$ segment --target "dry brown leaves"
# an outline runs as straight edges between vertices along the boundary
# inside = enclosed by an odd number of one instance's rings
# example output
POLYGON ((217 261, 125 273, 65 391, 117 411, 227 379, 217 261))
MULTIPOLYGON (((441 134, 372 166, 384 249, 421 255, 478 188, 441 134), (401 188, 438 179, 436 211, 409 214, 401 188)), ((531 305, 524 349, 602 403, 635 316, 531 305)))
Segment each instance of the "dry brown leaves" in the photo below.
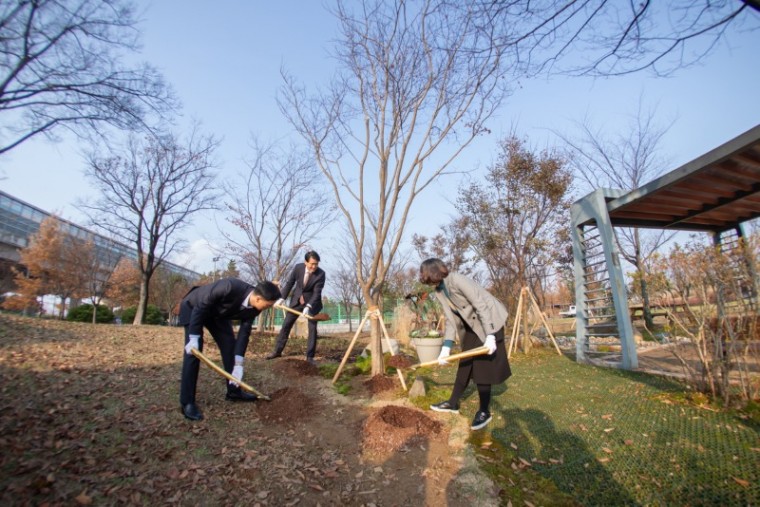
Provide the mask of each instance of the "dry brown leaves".
MULTIPOLYGON (((0 314, 0 471, 0 505, 84 505, 141 504, 159 501, 173 505, 368 505, 426 504, 434 493, 439 504, 459 505, 446 487, 458 468, 444 442, 435 453, 423 443, 446 438, 440 424, 420 411, 392 405, 370 413, 360 404, 333 393, 329 380, 316 376, 317 368, 301 360, 262 361, 261 357, 272 348, 272 336, 252 336, 250 357, 246 359, 246 380, 271 395, 271 402, 233 403, 224 401, 225 381, 209 369, 202 367, 198 383, 198 402, 206 418, 197 424, 185 420, 180 413, 178 398, 183 336, 181 328, 145 326, 76 324, 0 314), (366 448, 391 453, 371 465, 363 458, 366 448), (435 462, 436 483, 425 475, 435 462)), ((342 357, 348 340, 320 341, 320 355, 342 357)), ((220 364, 219 353, 212 340, 205 341, 207 356, 220 364)), ((304 345, 295 343, 291 354, 304 345)))

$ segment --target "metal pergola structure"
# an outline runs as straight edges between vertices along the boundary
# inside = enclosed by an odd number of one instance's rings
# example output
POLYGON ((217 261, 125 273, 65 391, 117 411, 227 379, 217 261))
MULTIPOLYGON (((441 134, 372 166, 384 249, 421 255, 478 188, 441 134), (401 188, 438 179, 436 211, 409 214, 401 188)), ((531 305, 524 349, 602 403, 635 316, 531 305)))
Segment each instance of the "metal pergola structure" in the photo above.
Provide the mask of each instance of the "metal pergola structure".
POLYGON ((723 232, 734 230, 739 237, 743 236, 741 223, 760 216, 760 124, 694 160, 630 192, 613 189, 598 189, 575 202, 571 207, 576 309, 576 348, 578 361, 585 361, 590 336, 617 336, 621 343, 622 357, 621 368, 636 369, 638 362, 624 278, 614 237, 613 227, 655 228, 676 231, 699 231, 711 233, 718 243, 723 232), (593 324, 604 319, 604 324, 593 324))

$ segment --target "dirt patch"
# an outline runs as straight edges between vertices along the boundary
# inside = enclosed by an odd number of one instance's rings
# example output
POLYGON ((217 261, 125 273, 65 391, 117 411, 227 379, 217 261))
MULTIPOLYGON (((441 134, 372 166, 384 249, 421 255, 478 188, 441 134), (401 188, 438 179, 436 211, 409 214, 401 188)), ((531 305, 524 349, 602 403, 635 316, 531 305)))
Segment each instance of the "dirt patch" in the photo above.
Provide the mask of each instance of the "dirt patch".
MULTIPOLYGON (((696 346, 689 342, 681 342, 642 348, 637 349, 638 364, 638 370, 656 374, 663 374, 676 377, 700 377, 703 369, 696 346)), ((732 371, 730 377, 733 382, 741 379, 740 371, 756 374, 760 372, 760 342, 751 342, 736 353, 735 358, 741 365, 732 371)))
POLYGON ((273 366, 273 370, 280 374, 287 376, 302 376, 319 375, 319 371, 318 367, 304 360, 294 359, 288 359, 284 360, 281 360, 273 366))
POLYGON ((370 394, 374 395, 378 394, 382 392, 391 390, 395 388, 396 384, 393 378, 388 377, 381 375, 375 375, 368 380, 363 383, 365 387, 366 387, 370 394))
POLYGON ((408 368, 414 364, 415 364, 414 360, 408 356, 401 354, 397 354, 399 355, 392 356, 386 361, 386 365, 396 368, 408 368))
POLYGON ((315 405, 313 399, 298 389, 291 387, 286 387, 276 391, 270 395, 271 401, 260 400, 256 402, 257 413, 261 419, 271 422, 275 422, 290 425, 312 417, 315 411, 315 405))
MULTIPOLYGON (((247 381, 272 397, 270 402, 234 403, 225 400, 226 380, 202 364, 198 380, 197 401, 205 419, 194 423, 183 419, 178 406, 179 374, 182 364, 182 328, 160 326, 96 326, 11 316, 0 312, 0 449, 0 470, 14 472, 0 475, 0 505, 130 505, 161 502, 177 505, 285 505, 333 505, 390 507, 400 505, 444 505, 456 507, 473 505, 473 495, 463 485, 476 465, 462 447, 467 434, 466 421, 402 407, 396 391, 386 391, 368 401, 364 374, 350 378, 357 385, 344 396, 312 365, 295 358, 267 361, 262 358, 272 350, 274 337, 255 334, 246 363, 247 381), (387 396, 391 401, 378 409, 379 398, 387 396), (28 428, 44 428, 43 432, 30 432, 28 428), (454 423, 463 425, 463 429, 450 429, 454 423)), ((320 356, 342 358, 351 338, 320 341, 320 356)), ((213 340, 207 340, 204 353, 218 365, 222 359, 213 340)), ((289 343, 293 354, 302 354, 307 340, 295 339, 289 343)), ((385 380, 399 384, 395 376, 385 380)))
POLYGON ((405 447, 423 442, 429 439, 442 439, 442 424, 432 419, 419 410, 398 406, 390 405, 372 412, 367 419, 363 427, 364 447, 382 454, 398 451, 405 447))

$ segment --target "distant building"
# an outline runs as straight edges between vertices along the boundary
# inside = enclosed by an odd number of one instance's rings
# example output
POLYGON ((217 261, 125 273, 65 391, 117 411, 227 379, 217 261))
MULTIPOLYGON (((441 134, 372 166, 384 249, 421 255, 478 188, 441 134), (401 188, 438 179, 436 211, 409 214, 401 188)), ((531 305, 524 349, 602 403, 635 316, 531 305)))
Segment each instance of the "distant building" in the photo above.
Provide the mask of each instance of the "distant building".
MULTIPOLYGON (((0 190, 0 262, 18 264, 20 257, 19 252, 28 246, 30 237, 39 231, 42 221, 53 215, 16 198, 0 190)), ((85 240, 92 239, 97 251, 106 259, 116 259, 121 258, 138 259, 136 250, 63 219, 59 219, 65 232, 75 237, 85 240)), ((162 266, 173 272, 178 274, 190 281, 194 281, 200 278, 201 274, 169 262, 163 262, 162 266)))

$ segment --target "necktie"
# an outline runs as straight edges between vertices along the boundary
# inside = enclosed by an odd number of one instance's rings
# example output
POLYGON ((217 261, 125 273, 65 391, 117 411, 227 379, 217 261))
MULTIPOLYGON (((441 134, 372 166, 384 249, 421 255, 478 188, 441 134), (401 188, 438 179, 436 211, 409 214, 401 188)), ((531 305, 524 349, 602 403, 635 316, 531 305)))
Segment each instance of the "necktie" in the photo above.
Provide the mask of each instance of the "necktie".
MULTIPOLYGON (((306 269, 303 281, 302 289, 305 288, 305 287, 308 282, 310 276, 310 272, 306 269)), ((302 294, 299 301, 301 304, 305 304, 305 301, 302 294)))

